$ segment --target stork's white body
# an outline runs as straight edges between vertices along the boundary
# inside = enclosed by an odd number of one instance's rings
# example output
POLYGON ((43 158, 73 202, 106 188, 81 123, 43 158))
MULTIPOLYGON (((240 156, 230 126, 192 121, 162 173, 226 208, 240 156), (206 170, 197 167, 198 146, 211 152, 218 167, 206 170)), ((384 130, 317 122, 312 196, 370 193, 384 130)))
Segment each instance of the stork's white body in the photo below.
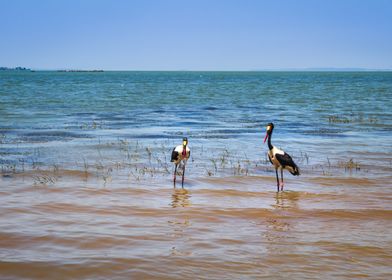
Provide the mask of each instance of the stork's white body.
POLYGON ((270 160, 276 169, 285 169, 289 171, 289 172, 293 174, 297 172, 295 168, 299 169, 298 168, 291 165, 287 165, 283 166, 281 162, 277 159, 276 155, 279 155, 284 156, 285 154, 287 155, 284 151, 274 146, 273 145, 273 149, 268 151, 268 155, 270 160))
POLYGON ((175 159, 172 161, 176 164, 178 164, 182 161, 187 161, 189 159, 190 155, 190 150, 188 146, 186 146, 186 154, 184 157, 183 152, 183 145, 179 145, 174 148, 174 152, 177 152, 178 154, 177 159, 175 159))
POLYGON ((277 160, 276 155, 277 154, 284 155, 285 152, 274 146, 273 145, 273 149, 268 151, 268 156, 275 168, 280 168, 282 167, 279 161, 277 160))

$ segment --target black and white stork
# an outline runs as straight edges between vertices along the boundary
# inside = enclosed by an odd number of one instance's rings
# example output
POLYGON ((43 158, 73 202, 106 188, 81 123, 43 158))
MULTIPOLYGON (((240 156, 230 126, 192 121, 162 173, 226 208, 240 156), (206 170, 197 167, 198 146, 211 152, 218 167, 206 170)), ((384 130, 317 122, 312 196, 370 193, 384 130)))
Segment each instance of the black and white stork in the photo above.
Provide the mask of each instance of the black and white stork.
POLYGON ((186 163, 190 156, 190 150, 188 146, 188 139, 185 137, 182 144, 177 146, 173 149, 171 157, 171 162, 175 163, 175 168, 173 178, 174 187, 176 183, 177 166, 182 162, 183 163, 182 182, 182 187, 183 187, 186 163))
POLYGON ((283 191, 284 184, 283 179, 283 169, 288 170, 291 174, 296 176, 300 175, 299 168, 294 162, 290 155, 274 146, 271 143, 271 139, 274 127, 273 123, 269 123, 267 126, 266 135, 264 139, 264 144, 268 137, 268 145, 269 149, 268 153, 268 157, 271 163, 275 167, 277 182, 277 191, 283 191), (281 182, 279 181, 278 170, 279 168, 281 172, 281 182))

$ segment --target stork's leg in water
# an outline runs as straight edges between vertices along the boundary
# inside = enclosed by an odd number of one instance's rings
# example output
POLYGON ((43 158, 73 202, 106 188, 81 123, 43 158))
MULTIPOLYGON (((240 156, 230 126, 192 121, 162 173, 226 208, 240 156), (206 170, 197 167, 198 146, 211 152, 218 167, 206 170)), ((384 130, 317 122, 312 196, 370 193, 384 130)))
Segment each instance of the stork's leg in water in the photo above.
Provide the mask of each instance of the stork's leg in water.
POLYGON ((278 172, 277 168, 275 169, 276 173, 277 185, 277 192, 279 192, 280 183, 279 182, 278 172))
POLYGON ((173 182, 175 188, 176 185, 176 178, 177 168, 178 164, 176 164, 175 167, 173 177, 173 182))
POLYGON ((284 184, 283 177, 283 167, 281 170, 281 181, 280 190, 283 191, 284 184))
POLYGON ((185 167, 186 165, 184 161, 183 169, 182 178, 182 188, 184 183, 185 167))

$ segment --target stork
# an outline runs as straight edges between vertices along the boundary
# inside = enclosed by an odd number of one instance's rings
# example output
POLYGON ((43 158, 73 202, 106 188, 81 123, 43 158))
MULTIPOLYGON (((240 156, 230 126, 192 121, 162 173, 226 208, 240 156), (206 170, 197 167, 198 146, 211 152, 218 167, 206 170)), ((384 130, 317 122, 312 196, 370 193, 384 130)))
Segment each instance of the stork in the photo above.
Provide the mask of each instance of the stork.
POLYGON ((283 179, 283 169, 288 170, 292 175, 296 176, 300 175, 299 168, 294 162, 290 155, 274 146, 271 143, 271 139, 274 127, 273 123, 268 123, 266 131, 266 135, 264 139, 264 144, 268 137, 268 145, 269 149, 268 153, 268 157, 271 163, 275 167, 277 182, 277 191, 283 191, 284 184, 283 179), (279 181, 278 170, 280 168, 281 176, 281 182, 279 181))
POLYGON ((177 169, 178 165, 182 162, 183 163, 182 182, 182 187, 183 187, 186 163, 190 156, 190 150, 188 146, 188 139, 184 136, 182 145, 179 145, 174 148, 172 152, 171 159, 171 163, 172 161, 175 165, 175 166, 173 178, 174 187, 176 184, 176 179, 177 169))

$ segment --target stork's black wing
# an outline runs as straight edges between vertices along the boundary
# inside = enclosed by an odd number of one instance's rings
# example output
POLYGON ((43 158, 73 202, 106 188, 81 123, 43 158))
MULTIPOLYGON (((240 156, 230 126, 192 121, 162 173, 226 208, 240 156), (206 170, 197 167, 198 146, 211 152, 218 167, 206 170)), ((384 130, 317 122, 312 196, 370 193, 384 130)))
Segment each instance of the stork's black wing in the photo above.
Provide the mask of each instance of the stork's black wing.
POLYGON ((277 159, 282 166, 282 167, 288 169, 291 174, 296 175, 300 175, 299 170, 297 166, 294 162, 290 155, 286 153, 282 154, 284 155, 279 154, 275 154, 276 159, 277 159))
POLYGON ((175 152, 175 147, 172 152, 171 158, 171 162, 177 161, 178 159, 179 154, 176 150, 175 152))

